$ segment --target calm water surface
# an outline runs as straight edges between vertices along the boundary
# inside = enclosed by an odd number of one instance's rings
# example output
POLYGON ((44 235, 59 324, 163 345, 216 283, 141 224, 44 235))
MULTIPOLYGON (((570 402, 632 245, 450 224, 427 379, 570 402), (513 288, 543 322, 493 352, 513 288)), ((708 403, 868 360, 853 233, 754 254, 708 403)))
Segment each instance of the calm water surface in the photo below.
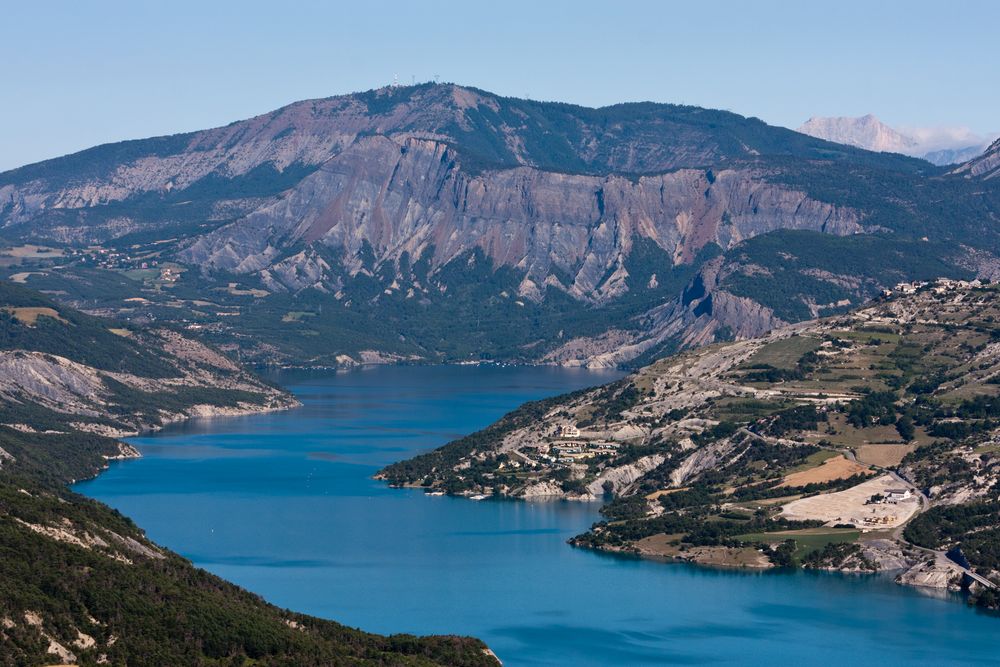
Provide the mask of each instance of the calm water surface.
POLYGON ((746 574, 617 558, 574 549, 564 543, 598 518, 596 503, 468 501, 388 488, 369 478, 378 468, 484 426, 522 402, 616 379, 616 374, 545 368, 430 367, 376 369, 324 375, 287 375, 278 379, 300 396, 304 407, 283 413, 190 422, 149 437, 133 439, 145 458, 114 465, 97 479, 76 488, 130 515, 158 542, 279 605, 378 632, 459 633, 482 637, 509 666, 721 664, 754 665, 964 665, 1000 663, 1000 619, 896 586, 885 578, 818 574, 746 574))

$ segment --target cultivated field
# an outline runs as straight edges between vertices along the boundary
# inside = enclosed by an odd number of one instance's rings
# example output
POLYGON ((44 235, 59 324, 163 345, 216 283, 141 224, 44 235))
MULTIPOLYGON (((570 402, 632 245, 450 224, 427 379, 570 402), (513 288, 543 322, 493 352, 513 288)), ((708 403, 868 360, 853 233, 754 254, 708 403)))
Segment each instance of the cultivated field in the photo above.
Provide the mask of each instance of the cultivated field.
POLYGON ((739 540, 772 544, 776 544, 789 539, 795 540, 797 546, 793 557, 800 558, 812 551, 823 548, 828 544, 850 543, 856 541, 860 536, 860 531, 851 529, 823 528, 811 528, 805 529, 746 534, 737 536, 739 540))
POLYGON ((887 444, 879 444, 877 445, 863 445, 857 448, 856 453, 858 460, 868 464, 883 467, 894 467, 899 465, 904 457, 915 449, 916 445, 912 444, 901 445, 887 444))

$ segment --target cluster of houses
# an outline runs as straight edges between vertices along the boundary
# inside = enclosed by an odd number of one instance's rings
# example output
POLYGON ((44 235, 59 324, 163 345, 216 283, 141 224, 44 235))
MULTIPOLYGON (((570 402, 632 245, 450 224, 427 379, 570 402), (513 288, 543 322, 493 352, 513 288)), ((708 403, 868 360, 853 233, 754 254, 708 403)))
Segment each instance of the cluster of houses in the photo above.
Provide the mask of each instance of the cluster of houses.
POLYGON ((543 446, 539 448, 539 454, 541 459, 549 463, 567 465, 591 458, 599 454, 613 452, 619 449, 621 443, 600 439, 592 439, 589 435, 585 437, 575 425, 565 424, 559 426, 556 431, 557 440, 547 447, 543 446))
POLYGON ((95 267, 108 270, 160 269, 159 279, 165 283, 174 284, 180 279, 181 271, 175 266, 166 266, 160 267, 160 261, 148 257, 144 259, 135 257, 126 252, 99 247, 91 247, 85 250, 70 250, 66 252, 67 256, 79 257, 84 264, 92 263, 95 267))
POLYGON ((933 293, 938 294, 942 294, 953 289, 961 289, 982 287, 985 283, 978 279, 970 281, 960 280, 945 278, 939 278, 932 282, 925 281, 901 282, 891 289, 884 289, 881 293, 883 297, 889 297, 895 294, 901 294, 906 295, 915 293, 919 290, 925 288, 930 288, 933 293))
POLYGON ((148 264, 139 261, 124 252, 117 251, 104 248, 95 247, 88 249, 81 260, 85 263, 92 262, 96 267, 109 270, 133 269, 138 268, 148 268, 148 264))

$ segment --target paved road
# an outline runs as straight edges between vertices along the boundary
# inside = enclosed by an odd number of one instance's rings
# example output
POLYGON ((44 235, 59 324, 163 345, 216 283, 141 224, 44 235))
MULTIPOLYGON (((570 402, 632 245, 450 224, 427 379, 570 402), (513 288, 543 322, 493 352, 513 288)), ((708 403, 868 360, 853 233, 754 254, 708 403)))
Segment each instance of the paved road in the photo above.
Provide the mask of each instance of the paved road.
MULTIPOLYGON (((989 588, 1000 588, 993 582, 948 557, 945 551, 929 549, 912 544, 905 540, 903 536, 904 525, 893 530, 893 538, 919 551, 934 555, 938 565, 964 573, 977 582, 989 588)), ((909 481, 902 477, 892 470, 886 470, 893 478, 917 494, 921 501, 921 512, 925 512, 931 507, 931 501, 923 492, 909 481)))

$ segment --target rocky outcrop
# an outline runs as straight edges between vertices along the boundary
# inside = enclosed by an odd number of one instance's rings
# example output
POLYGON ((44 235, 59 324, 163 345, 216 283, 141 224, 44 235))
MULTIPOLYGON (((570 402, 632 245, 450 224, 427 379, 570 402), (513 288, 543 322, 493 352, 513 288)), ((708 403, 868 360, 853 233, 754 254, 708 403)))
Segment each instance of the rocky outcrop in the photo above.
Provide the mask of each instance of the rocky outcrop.
POLYGON ((956 169, 953 173, 962 174, 968 177, 975 177, 985 179, 991 179, 1000 174, 1000 139, 999 139, 989 146, 983 154, 967 162, 956 169))
MULTIPOLYGON (((146 345, 157 346, 165 352, 177 372, 177 376, 153 379, 125 373, 101 370, 57 355, 34 351, 16 350, 0 351, 0 403, 19 404, 29 401, 59 413, 78 417, 70 425, 76 430, 114 437, 121 437, 149 427, 195 417, 242 414, 288 407, 295 403, 284 392, 262 383, 216 351, 173 331, 162 330, 139 334, 146 345), (209 388, 215 391, 234 391, 254 400, 220 405, 188 399, 183 407, 157 410, 122 409, 121 403, 129 398, 117 395, 109 383, 119 384, 139 394, 186 396, 185 391, 209 388)), ((139 454, 132 448, 124 444, 117 455, 109 455, 104 458, 128 458, 139 454)))
POLYGON ((604 470, 598 477, 587 486, 587 490, 592 496, 599 497, 608 492, 620 495, 626 494, 631 486, 649 472, 664 462, 665 457, 661 455, 654 455, 641 458, 634 463, 604 470))
POLYGON ((960 569, 940 560, 936 560, 929 562, 922 562, 912 567, 897 577, 896 580, 899 584, 935 589, 956 591, 961 589, 963 574, 960 569))
MULTIPOLYGON (((451 353, 434 341, 461 337, 455 357, 489 356, 479 331, 449 331, 421 336, 440 321, 500 320, 525 334, 502 353, 512 360, 613 367, 656 350, 759 335, 785 320, 829 313, 875 295, 891 279, 837 275, 821 270, 789 310, 764 297, 788 292, 788 277, 723 290, 719 274, 736 269, 733 247, 753 247, 753 239, 787 229, 841 236, 874 232, 909 238, 920 230, 876 225, 874 221, 909 220, 938 171, 911 159, 865 153, 726 112, 662 104, 633 104, 596 109, 507 98, 459 86, 427 84, 299 102, 264 115, 206 131, 110 145, 0 174, 0 227, 6 238, 53 239, 72 244, 104 243, 128 234, 151 242, 133 245, 128 253, 185 263, 182 282, 193 289, 212 289, 232 272, 264 295, 265 309, 300 311, 287 301, 289 293, 319 310, 327 303, 358 312, 342 320, 351 333, 322 352, 323 361, 358 357, 359 346, 386 317, 402 311, 428 315, 418 329, 379 341, 380 352, 443 359, 451 353), (869 169, 893 174, 884 193, 854 196, 867 182, 869 169), (677 287, 700 268, 702 286, 677 298, 677 287), (723 250, 731 266, 702 265, 723 250), (842 288, 830 299, 818 279, 842 288)), ((218 335, 263 362, 316 361, 311 342, 269 326, 256 329, 271 338, 255 345, 234 334, 246 313, 227 310, 218 335)), ((991 261, 993 244, 982 239, 980 251, 956 253, 983 267, 991 261)), ((315 330, 328 328, 333 310, 328 307, 315 330)), ((957 187, 941 196, 964 197, 957 187)), ((977 230, 966 245, 980 244, 977 230)), ((890 282, 908 277, 902 269, 890 282)))
POLYGON ((0 352, 0 400, 15 401, 28 398, 44 406, 64 412, 87 415, 97 415, 107 390, 97 370, 61 357, 35 352, 14 350, 0 352))
MULTIPOLYGON (((435 269, 477 247, 497 266, 511 266, 525 275, 521 297, 541 299, 547 285, 587 301, 607 302, 629 291, 626 263, 636 239, 649 239, 664 251, 673 265, 688 263, 710 242, 726 248, 756 235, 787 228, 847 234, 862 232, 860 212, 809 198, 804 193, 769 181, 769 171, 746 162, 760 154, 728 134, 759 130, 752 121, 733 116, 722 125, 706 124, 699 110, 656 104, 613 125, 593 119, 593 110, 565 107, 544 110, 550 115, 568 114, 559 141, 565 141, 572 173, 549 167, 550 152, 533 149, 535 132, 552 133, 551 125, 537 129, 523 102, 452 86, 420 86, 296 103, 269 114, 203 132, 100 147, 81 154, 0 175, 0 226, 13 229, 31 223, 32 234, 76 242, 96 241, 149 227, 148 214, 126 208, 116 217, 90 215, 88 211, 147 193, 180 193, 208 179, 222 184, 271 170, 270 182, 287 182, 288 192, 262 196, 260 184, 232 195, 221 185, 190 196, 213 200, 213 216, 234 216, 235 222, 205 236, 187 239, 179 258, 204 268, 257 274, 268 287, 296 291, 313 286, 337 292, 340 270, 352 276, 361 269, 360 252, 370 246, 378 263, 393 262, 406 252, 412 261, 428 252, 435 269), (340 267, 302 246, 330 248, 340 267), (705 166, 728 161, 733 165, 707 170, 705 166), (73 169, 82 160, 89 169, 73 169)), ((641 284, 656 283, 652 269, 641 284)))
POLYGON ((861 555, 868 561, 874 564, 879 571, 888 571, 908 569, 913 565, 913 558, 905 553, 898 542, 888 539, 875 539, 861 541, 861 555))
POLYGON ((902 132, 885 124, 872 114, 860 117, 813 117, 798 128, 799 132, 829 141, 879 152, 890 152, 918 157, 940 166, 951 165, 967 161, 981 154, 990 140, 965 128, 915 128, 902 132))
POLYGON ((695 277, 677 297, 636 317, 643 325, 628 330, 613 329, 594 337, 571 339, 550 352, 544 357, 543 362, 569 366, 584 366, 592 368, 615 368, 670 341, 676 349, 696 347, 725 339, 747 339, 760 336, 786 324, 768 308, 748 298, 734 295, 721 287, 723 261, 721 257, 705 263, 695 277))
MULTIPOLYGON (((404 253, 414 260, 427 254, 436 269, 478 248, 497 266, 514 267, 536 286, 521 295, 541 299, 538 285, 551 284, 579 299, 603 303, 627 292, 625 264, 636 239, 650 239, 677 264, 689 263, 709 242, 727 248, 747 238, 779 229, 807 229, 842 235, 862 232, 858 212, 812 200, 803 193, 769 183, 764 175, 750 170, 724 170, 710 175, 703 170, 687 170, 636 179, 559 174, 521 167, 472 175, 462 168, 460 156, 444 142, 405 137, 364 137, 302 181, 282 199, 196 241, 179 254, 185 262, 238 273, 262 273, 267 283, 293 290, 320 283, 335 291, 336 272, 310 252, 286 256, 284 249, 313 244, 334 250, 349 276, 361 270, 360 254, 365 246, 373 250, 376 264, 397 262, 404 253), (570 276, 565 284, 558 276, 570 276)), ((652 274, 640 276, 645 284, 652 274)))

